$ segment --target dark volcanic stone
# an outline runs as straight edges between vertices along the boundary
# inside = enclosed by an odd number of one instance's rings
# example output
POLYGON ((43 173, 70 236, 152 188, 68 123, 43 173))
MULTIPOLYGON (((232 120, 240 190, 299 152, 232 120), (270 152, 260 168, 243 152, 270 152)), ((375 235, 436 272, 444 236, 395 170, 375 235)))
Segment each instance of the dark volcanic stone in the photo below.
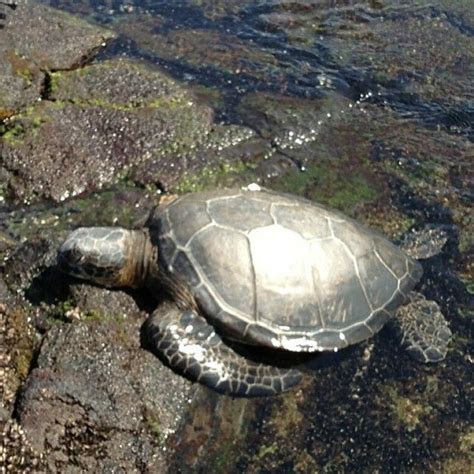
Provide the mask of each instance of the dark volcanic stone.
POLYGON ((9 10, 4 24, 4 28, 0 29, 0 118, 11 115, 14 111, 40 98, 45 76, 44 70, 68 69, 80 64, 90 57, 96 49, 115 36, 113 32, 98 27, 60 11, 30 2, 20 2, 15 10, 9 10))
POLYGON ((140 318, 112 315, 102 316, 95 312, 82 321, 54 326, 48 333, 42 345, 37 367, 31 373, 21 395, 19 407, 19 417, 28 438, 36 450, 47 454, 49 472, 62 472, 71 464, 84 472, 111 470, 115 472, 150 471, 161 472, 166 463, 163 448, 169 434, 176 431, 186 411, 187 401, 195 389, 188 381, 176 375, 151 354, 139 348, 140 318))
POLYGON ((53 75, 51 97, 58 100, 54 102, 45 100, 10 122, 8 131, 4 136, 0 148, 5 168, 11 172, 9 187, 15 197, 27 202, 43 198, 49 198, 58 201, 126 179, 142 184, 159 184, 168 189, 185 172, 190 172, 224 159, 239 159, 232 152, 233 147, 253 136, 253 132, 243 127, 218 125, 214 123, 213 111, 209 107, 199 104, 189 92, 163 73, 129 61, 117 60, 86 67, 78 71, 53 75))
POLYGON ((161 104, 170 106, 174 104, 178 106, 185 101, 193 102, 193 97, 189 92, 170 77, 141 63, 128 60, 114 60, 101 63, 92 64, 84 68, 66 72, 56 72, 51 75, 51 91, 48 97, 53 100, 94 103, 104 105, 127 108, 136 108, 146 106, 157 106, 161 104))
POLYGON ((115 36, 113 32, 97 26, 58 10, 31 2, 21 2, 16 9, 11 11, 8 16, 5 25, 1 33, 3 50, 15 50, 19 56, 30 58, 43 68, 51 70, 64 69, 69 69, 80 64, 91 55, 93 51, 115 36))

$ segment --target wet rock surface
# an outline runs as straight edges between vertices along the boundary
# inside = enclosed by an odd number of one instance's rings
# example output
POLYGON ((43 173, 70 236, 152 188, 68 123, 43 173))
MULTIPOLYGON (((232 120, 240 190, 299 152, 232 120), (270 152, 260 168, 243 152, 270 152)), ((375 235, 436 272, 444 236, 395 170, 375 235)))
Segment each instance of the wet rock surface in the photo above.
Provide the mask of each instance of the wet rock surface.
POLYGON ((472 472, 472 411, 471 407, 473 348, 472 132, 468 66, 472 53, 472 14, 463 2, 441 1, 415 7, 407 1, 375 2, 181 2, 166 6, 166 2, 119 3, 95 8, 96 1, 56 2, 69 10, 108 22, 106 30, 53 9, 26 2, 8 13, 0 37, 0 87, 0 425, 1 431, 0 466, 8 472, 395 472, 472 472), (307 365, 302 385, 289 393, 269 399, 252 400, 224 398, 178 376, 142 347, 140 333, 143 321, 156 304, 146 293, 106 290, 66 279, 54 266, 56 251, 70 229, 83 225, 137 225, 160 200, 160 189, 182 192, 253 183, 311 198, 345 211, 399 242, 409 230, 440 225, 449 237, 442 253, 423 263, 424 277, 418 290, 439 304, 455 336, 445 360, 437 365, 422 365, 411 360, 388 325, 372 339, 334 357, 319 358, 307 365), (119 35, 95 61, 83 63, 102 42, 119 35))
POLYGON ((46 244, 27 244, 10 256, 6 269, 8 276, 4 291, 5 303, 1 306, 2 325, 0 333, 2 340, 0 357, 2 376, 2 430, 4 439, 2 461, 9 470, 44 469, 48 472, 113 470, 117 472, 139 472, 145 469, 161 471, 167 467, 166 453, 170 435, 177 431, 186 416, 189 402, 198 388, 165 367, 150 353, 141 348, 140 329, 146 314, 136 303, 140 298, 99 288, 68 284, 54 269, 54 257, 58 242, 46 244), (20 287, 29 287, 28 293, 21 292, 20 287))
MULTIPOLYGON (((139 313, 132 318, 133 311, 126 308, 132 304, 124 295, 92 295, 93 312, 72 324, 57 324, 50 328, 43 339, 36 363, 23 389, 17 410, 20 422, 37 452, 48 452, 47 464, 49 472, 62 472, 72 463, 78 471, 116 470, 126 472, 143 469, 163 470, 166 465, 162 449, 169 434, 175 432, 182 420, 179 413, 183 415, 195 387, 157 362, 155 357, 140 348, 139 336, 143 315, 139 313), (100 300, 107 310, 106 318, 97 313, 101 309, 100 300), (112 309, 120 311, 112 316, 112 309)), ((104 292, 95 288, 95 292, 104 292)))
POLYGON ((0 33, 0 111, 0 119, 11 115, 20 108, 40 100, 46 86, 46 70, 69 69, 84 62, 99 48, 116 35, 111 31, 93 26, 86 22, 57 10, 29 2, 18 2, 16 9, 6 9, 6 18, 0 33))
POLYGON ((225 151, 252 137, 255 133, 242 127, 221 126, 214 123, 212 108, 198 104, 193 96, 166 75, 130 61, 119 60, 84 67, 77 71, 54 73, 50 76, 50 91, 40 104, 20 114, 9 122, 0 147, 5 168, 11 176, 8 183, 12 196, 26 202, 47 198, 57 201, 125 180, 162 189, 169 189, 184 172, 191 172, 217 161, 231 160, 236 151, 225 151))

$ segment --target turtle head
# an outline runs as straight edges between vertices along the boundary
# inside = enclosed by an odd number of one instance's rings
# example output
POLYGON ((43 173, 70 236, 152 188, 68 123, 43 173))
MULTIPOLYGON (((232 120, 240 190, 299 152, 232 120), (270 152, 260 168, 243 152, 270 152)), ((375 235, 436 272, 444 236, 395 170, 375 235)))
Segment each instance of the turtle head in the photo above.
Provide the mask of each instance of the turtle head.
POLYGON ((90 281, 106 287, 123 287, 127 286, 136 287, 142 286, 147 276, 148 269, 149 253, 151 246, 148 235, 145 231, 134 231, 116 227, 91 227, 89 228, 79 228, 70 233, 58 252, 57 261, 60 270, 72 276, 90 281))

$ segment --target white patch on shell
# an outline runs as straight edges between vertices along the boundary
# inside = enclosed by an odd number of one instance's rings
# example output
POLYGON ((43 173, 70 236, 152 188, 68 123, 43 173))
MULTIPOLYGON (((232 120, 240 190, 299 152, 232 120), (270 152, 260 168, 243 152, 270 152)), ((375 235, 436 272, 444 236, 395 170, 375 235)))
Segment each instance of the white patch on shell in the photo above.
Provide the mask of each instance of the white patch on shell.
POLYGON ((281 347, 281 343, 278 339, 274 338, 272 338, 271 341, 272 346, 279 348, 281 347))
POLYGON ((339 333, 339 339, 343 340, 342 341, 346 340, 346 338, 344 334, 343 333, 339 333))
POLYGON ((185 329, 185 331, 187 334, 192 333, 193 329, 193 326, 192 325, 188 325, 185 329))
POLYGON ((300 352, 304 351, 311 352, 320 350, 318 343, 315 341, 308 340, 308 339, 303 337, 299 338, 288 338, 284 336, 281 339, 281 347, 287 350, 294 352, 300 352))
POLYGON ((256 183, 250 183, 245 189, 249 191, 261 191, 261 187, 256 183))

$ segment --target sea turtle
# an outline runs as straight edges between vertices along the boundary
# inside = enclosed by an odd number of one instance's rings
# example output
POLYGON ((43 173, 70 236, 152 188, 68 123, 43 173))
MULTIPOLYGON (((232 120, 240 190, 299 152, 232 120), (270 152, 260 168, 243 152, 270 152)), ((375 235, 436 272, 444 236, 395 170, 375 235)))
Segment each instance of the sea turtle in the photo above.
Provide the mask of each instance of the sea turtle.
MULTIPOLYGON (((265 190, 255 186, 244 189, 219 190, 188 194, 155 209, 144 226, 136 231, 115 227, 79 228, 72 232, 58 251, 58 265, 65 273, 109 287, 147 287, 158 300, 165 289, 176 304, 165 312, 160 305, 143 326, 150 347, 175 370, 220 392, 245 396, 257 396, 278 393, 300 382, 301 374, 297 369, 256 362, 238 353, 242 344, 278 349, 280 358, 288 359, 288 352, 336 351, 374 336, 402 305, 408 303, 399 321, 406 343, 415 357, 427 362, 444 359, 451 333, 437 305, 411 292, 422 276, 422 267, 418 262, 380 235, 338 212, 298 197, 265 190)), ((422 252, 432 254, 432 248, 424 244, 422 252)))

